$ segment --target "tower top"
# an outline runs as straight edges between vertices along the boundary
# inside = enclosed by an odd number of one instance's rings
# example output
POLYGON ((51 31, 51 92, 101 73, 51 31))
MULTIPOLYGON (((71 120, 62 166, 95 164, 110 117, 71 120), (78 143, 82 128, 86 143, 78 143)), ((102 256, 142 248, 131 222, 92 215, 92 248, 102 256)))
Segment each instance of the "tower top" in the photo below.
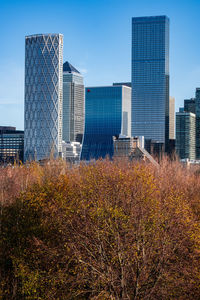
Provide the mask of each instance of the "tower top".
POLYGON ((75 68, 67 61, 63 64, 63 72, 67 72, 71 73, 72 72, 79 73, 80 75, 80 72, 75 68))

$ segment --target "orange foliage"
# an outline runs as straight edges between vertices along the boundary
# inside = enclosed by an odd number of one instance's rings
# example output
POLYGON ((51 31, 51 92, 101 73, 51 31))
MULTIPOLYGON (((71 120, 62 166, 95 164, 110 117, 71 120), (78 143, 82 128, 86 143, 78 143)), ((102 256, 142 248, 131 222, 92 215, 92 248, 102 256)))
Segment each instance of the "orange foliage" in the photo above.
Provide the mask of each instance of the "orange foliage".
POLYGON ((200 299, 200 272, 199 267, 200 247, 200 177, 197 170, 189 170, 175 162, 171 163, 164 159, 159 170, 149 164, 124 161, 111 162, 107 160, 98 161, 90 164, 71 167, 59 160, 50 162, 42 166, 34 163, 28 166, 2 169, 1 175, 1 207, 0 274, 1 278, 0 295, 3 299, 200 299))

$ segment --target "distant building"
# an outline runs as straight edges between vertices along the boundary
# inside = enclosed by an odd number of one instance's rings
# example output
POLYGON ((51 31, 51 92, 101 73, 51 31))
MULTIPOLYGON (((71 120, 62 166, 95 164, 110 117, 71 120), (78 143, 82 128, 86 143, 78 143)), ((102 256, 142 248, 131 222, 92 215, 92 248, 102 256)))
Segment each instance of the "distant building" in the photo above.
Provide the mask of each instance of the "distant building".
POLYGON ((69 62, 65 62, 63 66, 63 140, 66 142, 71 142, 76 141, 82 143, 82 140, 84 128, 84 88, 83 77, 69 62))
POLYGON ((158 164, 148 152, 142 147, 143 143, 141 137, 126 137, 121 136, 117 137, 113 137, 114 147, 114 151, 113 158, 117 158, 119 159, 127 157, 130 160, 141 160, 148 161, 152 163, 157 167, 159 166, 158 164))
POLYGON ((132 18, 132 131, 131 136, 144 136, 145 139, 151 139, 163 144, 167 144, 169 139, 169 19, 165 16, 155 16, 151 17, 136 17, 132 18))
POLYGON ((120 136, 118 137, 113 137, 114 145, 114 153, 113 157, 117 157, 120 158, 125 157, 129 157, 132 152, 138 147, 140 146, 140 141, 138 137, 126 137, 120 136))
POLYGON ((174 140, 175 138, 175 99, 174 97, 170 97, 169 102, 169 138, 170 140, 174 140))
POLYGON ((56 157, 60 156, 62 152, 62 116, 63 94, 63 34, 35 34, 37 35, 26 36, 25 41, 25 89, 24 130, 24 155, 25 161, 34 159, 39 160, 48 159, 52 155, 56 157))
POLYGON ((4 164, 18 162, 20 161, 23 162, 24 146, 24 131, 18 130, 14 127, 0 126, 0 164, 4 164))
POLYGON ((145 142, 145 148, 148 152, 150 154, 158 159, 158 161, 162 161, 161 160, 165 152, 165 147, 164 143, 162 143, 158 141, 150 139, 146 139, 145 142))
POLYGON ((195 109, 196 105, 196 99, 194 98, 190 98, 192 99, 185 99, 184 102, 184 111, 187 112, 191 112, 195 114, 196 114, 196 107, 195 109))
POLYGON ((196 119, 195 114, 188 112, 179 112, 177 113, 176 114, 176 151, 180 159, 186 159, 186 158, 190 159, 195 160, 196 156, 195 150, 196 142, 195 131, 196 119))
POLYGON ((78 163, 80 161, 81 145, 79 142, 64 142, 63 140, 62 145, 62 158, 68 162, 73 163, 78 163))
POLYGON ((104 158, 107 156, 112 157, 114 152, 113 140, 113 136, 118 136, 121 134, 126 136, 130 136, 131 130, 131 88, 123 85, 119 85, 115 86, 95 87, 86 87, 85 118, 85 129, 82 150, 81 155, 81 159, 88 161, 92 159, 104 158))
POLYGON ((200 88, 196 88, 196 103, 195 107, 196 115, 196 159, 200 160, 200 88))

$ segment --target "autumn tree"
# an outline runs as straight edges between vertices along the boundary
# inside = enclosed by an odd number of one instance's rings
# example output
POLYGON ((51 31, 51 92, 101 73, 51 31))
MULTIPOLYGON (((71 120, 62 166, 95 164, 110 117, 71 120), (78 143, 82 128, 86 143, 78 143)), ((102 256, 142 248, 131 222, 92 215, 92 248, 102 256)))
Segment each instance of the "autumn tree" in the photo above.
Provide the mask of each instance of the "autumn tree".
POLYGON ((1 222, 0 261, 1 291, 3 299, 198 299, 200 295, 199 248, 200 239, 198 201, 199 203, 200 180, 196 172, 187 171, 177 163, 162 162, 160 169, 155 169, 152 165, 143 163, 131 163, 127 161, 115 161, 101 160, 88 165, 82 164, 78 167, 69 167, 60 161, 54 161, 42 167, 35 165, 30 166, 24 175, 27 185, 17 192, 7 204, 2 205, 1 222), (198 180, 195 196, 191 186, 198 180))

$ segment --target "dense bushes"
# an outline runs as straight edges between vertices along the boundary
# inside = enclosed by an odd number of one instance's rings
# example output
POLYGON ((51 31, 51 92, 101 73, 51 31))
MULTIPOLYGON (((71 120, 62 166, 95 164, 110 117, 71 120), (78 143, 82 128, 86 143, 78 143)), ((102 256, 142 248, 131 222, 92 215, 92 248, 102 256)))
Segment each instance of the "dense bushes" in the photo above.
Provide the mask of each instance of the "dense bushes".
POLYGON ((105 160, 93 164, 70 168, 61 161, 54 161, 42 167, 36 164, 12 168, 2 169, 0 177, 1 182, 0 251, 0 298, 5 299, 200 299, 200 272, 199 268, 200 248, 200 178, 197 172, 187 170, 176 163, 163 162, 159 170, 153 168, 153 166, 140 163, 112 162, 105 160))

